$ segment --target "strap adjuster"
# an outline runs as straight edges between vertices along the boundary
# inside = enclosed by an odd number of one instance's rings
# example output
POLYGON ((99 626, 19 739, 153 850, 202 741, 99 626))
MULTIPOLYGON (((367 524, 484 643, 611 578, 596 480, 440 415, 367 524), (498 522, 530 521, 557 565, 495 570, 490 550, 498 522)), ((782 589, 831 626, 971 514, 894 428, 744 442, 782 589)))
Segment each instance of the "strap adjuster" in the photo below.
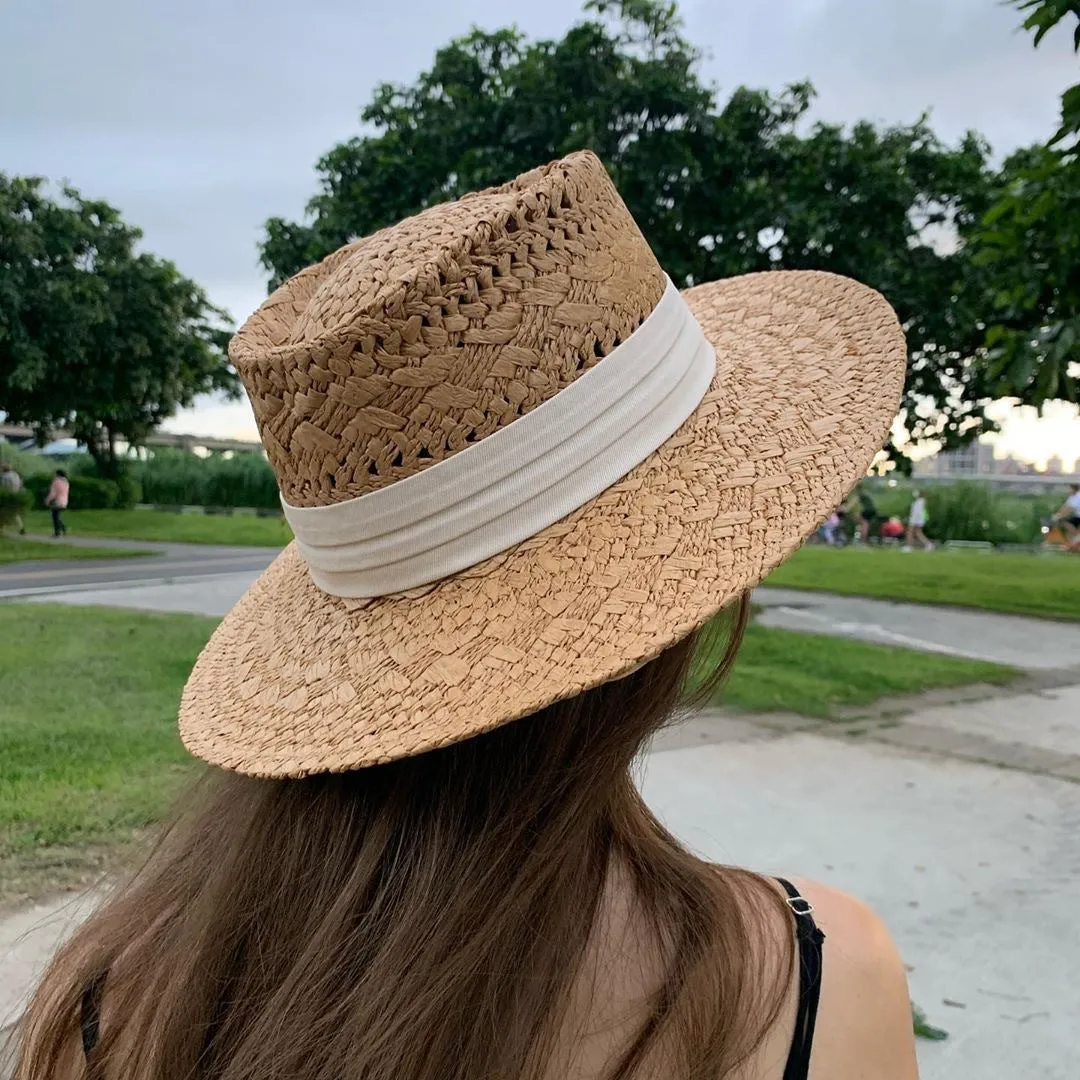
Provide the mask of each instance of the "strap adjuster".
POLYGON ((811 916, 814 911, 812 904, 805 898, 800 896, 786 898, 789 906, 796 916, 811 916))

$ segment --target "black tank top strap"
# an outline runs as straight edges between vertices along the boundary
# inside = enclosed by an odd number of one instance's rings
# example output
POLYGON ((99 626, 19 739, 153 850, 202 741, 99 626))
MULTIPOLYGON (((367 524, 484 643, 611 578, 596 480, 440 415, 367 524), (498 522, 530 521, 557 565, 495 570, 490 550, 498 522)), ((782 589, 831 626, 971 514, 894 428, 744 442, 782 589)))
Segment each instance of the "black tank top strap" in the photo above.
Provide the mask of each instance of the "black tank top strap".
POLYGON ((85 1057, 89 1059, 91 1053, 97 1045, 100 1035, 100 1013, 101 997, 106 978, 105 974, 101 974, 86 988, 82 997, 80 1022, 82 1043, 85 1057))
POLYGON ((794 1036, 782 1080, 808 1080, 812 1047, 820 996, 824 936, 812 917, 813 907, 788 880, 776 878, 787 894, 789 907, 795 920, 797 944, 799 956, 799 995, 794 1036))

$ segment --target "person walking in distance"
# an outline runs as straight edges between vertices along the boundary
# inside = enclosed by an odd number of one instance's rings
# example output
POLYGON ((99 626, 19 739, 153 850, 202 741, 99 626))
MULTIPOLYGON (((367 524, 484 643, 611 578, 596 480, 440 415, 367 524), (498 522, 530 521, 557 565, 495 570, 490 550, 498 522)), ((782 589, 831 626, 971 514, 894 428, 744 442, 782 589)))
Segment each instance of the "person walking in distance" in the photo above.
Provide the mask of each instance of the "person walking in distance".
POLYGON ((932 550, 934 545, 925 535, 925 529, 928 519, 926 500, 920 491, 915 490, 913 494, 913 500, 909 514, 905 551, 911 551, 916 541, 925 550, 932 550))
POLYGON ((873 499, 865 487, 860 487, 856 493, 857 507, 857 529, 856 536, 858 542, 867 543, 870 538, 871 530, 878 516, 877 508, 873 499))
POLYGON ((59 537, 66 534, 66 527, 62 519, 62 512, 68 507, 70 485, 64 469, 57 469, 44 504, 51 509, 54 532, 54 537, 59 537))
MULTIPOLYGON (((22 480, 18 472, 7 462, 0 462, 0 487, 16 495, 23 490, 22 480)), ((12 518, 12 522, 20 535, 25 535, 26 530, 20 514, 16 510, 12 518)))

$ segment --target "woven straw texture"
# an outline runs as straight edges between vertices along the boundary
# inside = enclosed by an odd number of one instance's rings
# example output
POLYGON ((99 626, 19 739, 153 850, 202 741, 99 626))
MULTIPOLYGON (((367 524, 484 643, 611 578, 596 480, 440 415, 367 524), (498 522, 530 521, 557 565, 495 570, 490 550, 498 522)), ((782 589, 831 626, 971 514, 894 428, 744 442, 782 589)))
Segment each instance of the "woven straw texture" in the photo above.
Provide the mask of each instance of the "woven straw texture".
MULTIPOLYGON (((895 414, 905 370, 905 345, 893 311, 879 294, 853 281, 820 272, 754 274, 701 286, 683 294, 718 352, 717 375, 699 408, 671 439, 604 494, 528 541, 456 576, 400 596, 366 600, 330 598, 313 584, 294 545, 286 549, 221 624, 192 671, 181 705, 181 736, 191 752, 217 765, 260 777, 300 776, 385 762, 468 738, 625 673, 691 632, 781 562, 864 474, 895 414)), ((386 486, 482 439, 556 393, 632 333, 663 294, 663 273, 598 160, 580 153, 504 187, 441 206, 347 247, 283 285, 237 334, 230 352, 246 385, 284 497, 295 505, 322 505, 386 486)))

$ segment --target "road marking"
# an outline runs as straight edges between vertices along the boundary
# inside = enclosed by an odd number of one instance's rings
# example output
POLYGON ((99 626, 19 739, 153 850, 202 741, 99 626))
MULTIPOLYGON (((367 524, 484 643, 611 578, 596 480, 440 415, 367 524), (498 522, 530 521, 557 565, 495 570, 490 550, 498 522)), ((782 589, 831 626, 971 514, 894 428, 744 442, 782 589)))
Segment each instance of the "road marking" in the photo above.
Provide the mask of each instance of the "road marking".
MULTIPOLYGON (((188 569, 200 569, 204 571, 217 566, 230 567, 244 563, 244 568, 251 568, 255 557, 251 555, 240 555, 185 562, 167 562, 161 565, 163 574, 188 569)), ((44 579, 93 574, 95 567, 84 565, 45 570, 28 571, 0 572, 0 588, 6 581, 33 579, 37 578, 44 579)), ((126 561, 120 565, 113 564, 109 566, 98 568, 109 572, 119 572, 129 567, 126 561)), ((124 582, 123 577, 117 581, 102 578, 98 584, 113 584, 124 582)), ((264 566, 269 565, 270 558, 264 566)))
POLYGON ((780 613, 790 618, 807 620, 832 629, 840 636, 854 637, 864 640, 880 641, 924 651, 950 655, 960 658, 980 660, 1001 663, 1001 661, 973 651, 959 649, 937 642, 898 633, 878 624, 837 620, 810 610, 782 605, 766 607, 766 612, 770 611, 780 613))
MULTIPOLYGON (((218 574, 182 575, 179 579, 168 577, 124 580, 115 582, 92 582, 66 585, 44 586, 33 586, 7 590, 0 590, 0 600, 78 592, 91 592, 112 591, 122 588, 150 586, 172 586, 194 584, 215 580, 221 577, 230 577, 242 572, 234 570, 218 574)), ((252 568, 250 572, 254 577, 263 571, 252 568)))

